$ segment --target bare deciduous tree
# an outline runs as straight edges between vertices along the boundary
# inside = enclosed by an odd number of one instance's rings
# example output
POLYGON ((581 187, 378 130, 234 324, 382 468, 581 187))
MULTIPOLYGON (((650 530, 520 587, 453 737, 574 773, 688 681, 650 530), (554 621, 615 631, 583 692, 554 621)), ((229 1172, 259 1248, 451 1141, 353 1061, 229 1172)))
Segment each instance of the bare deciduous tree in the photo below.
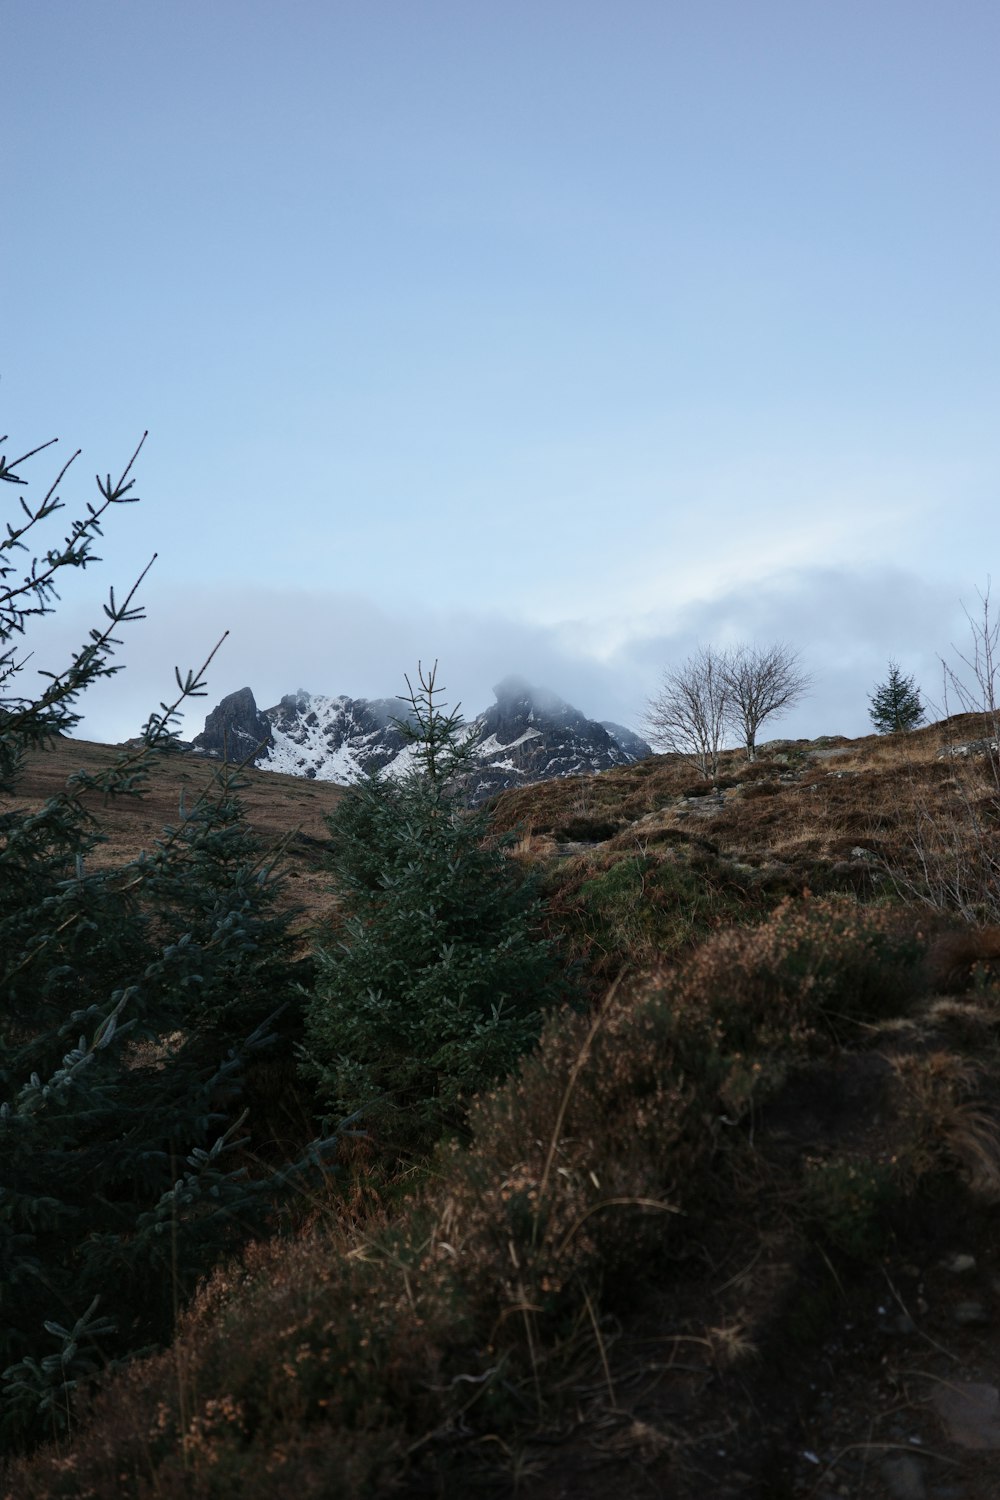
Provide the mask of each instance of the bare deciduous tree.
POLYGON ((979 618, 974 618, 967 608, 963 607, 969 626, 971 641, 968 655, 953 646, 959 661, 972 673, 973 684, 965 680, 960 668, 954 668, 942 659, 946 714, 950 712, 949 699, 957 699, 960 713, 976 712, 988 715, 995 721, 998 717, 997 678, 1000 673, 1000 619, 993 617, 991 603, 991 581, 988 577, 985 593, 977 591, 980 603, 979 618))
POLYGON ((727 702, 727 723, 741 734, 749 761, 755 758, 757 732, 764 721, 800 700, 808 690, 810 678, 801 668, 798 652, 784 643, 763 647, 750 643, 743 643, 726 652, 723 659, 727 702))
POLYGON ((646 719, 647 731, 653 741, 667 751, 680 754, 694 763, 703 776, 714 776, 717 772, 728 707, 725 657, 711 648, 701 648, 680 667, 665 672, 659 692, 649 702, 646 719))
POLYGON ((646 729, 654 743, 691 761, 707 777, 716 775, 726 729, 739 734, 750 761, 756 757, 756 734, 764 721, 798 701, 807 692, 811 678, 800 667, 798 652, 783 643, 762 647, 747 643, 729 649, 701 648, 680 667, 665 672, 659 692, 648 702, 646 729))
POLYGON ((992 610, 989 579, 985 591, 978 593, 980 608, 976 615, 965 609, 970 638, 964 650, 952 645, 957 665, 941 658, 944 680, 944 713, 946 720, 954 710, 979 717, 982 727, 970 727, 971 738, 964 744, 946 744, 941 753, 949 765, 949 794, 944 800, 927 789, 917 801, 908 857, 886 867, 898 889, 935 907, 959 912, 972 924, 1000 922, 1000 704, 998 700, 1000 665, 1000 622, 992 610))

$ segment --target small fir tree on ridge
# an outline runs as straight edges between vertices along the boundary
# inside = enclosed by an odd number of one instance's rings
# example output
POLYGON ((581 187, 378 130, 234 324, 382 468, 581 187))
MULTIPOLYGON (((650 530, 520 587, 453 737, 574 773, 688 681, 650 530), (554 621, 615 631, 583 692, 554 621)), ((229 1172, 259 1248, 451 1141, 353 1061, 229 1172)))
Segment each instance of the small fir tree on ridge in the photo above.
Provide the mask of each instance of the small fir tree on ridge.
POLYGON ((925 713, 913 676, 905 677, 896 662, 890 660, 888 680, 877 687, 870 699, 870 720, 879 734, 909 732, 923 721, 925 713))

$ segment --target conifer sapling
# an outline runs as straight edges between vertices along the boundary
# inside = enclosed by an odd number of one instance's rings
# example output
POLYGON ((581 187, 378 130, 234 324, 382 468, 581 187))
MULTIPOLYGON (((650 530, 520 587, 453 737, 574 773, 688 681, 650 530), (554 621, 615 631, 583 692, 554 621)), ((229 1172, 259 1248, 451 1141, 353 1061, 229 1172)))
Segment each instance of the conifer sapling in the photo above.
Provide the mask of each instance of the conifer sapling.
POLYGON ((905 677, 896 662, 890 660, 888 680, 878 686, 870 699, 869 717, 878 734, 909 732, 923 721, 925 714, 913 676, 905 677))

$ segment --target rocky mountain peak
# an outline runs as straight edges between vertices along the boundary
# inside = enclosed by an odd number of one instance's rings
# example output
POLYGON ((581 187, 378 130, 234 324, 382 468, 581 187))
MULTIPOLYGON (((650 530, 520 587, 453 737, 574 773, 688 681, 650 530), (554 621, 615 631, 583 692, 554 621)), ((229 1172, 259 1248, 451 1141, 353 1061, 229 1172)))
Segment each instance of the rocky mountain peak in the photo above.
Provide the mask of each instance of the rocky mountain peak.
POLYGON ((301 688, 296 693, 284 695, 280 701, 279 709, 287 713, 308 713, 311 702, 311 696, 309 692, 301 688))
POLYGON ((532 685, 519 676, 512 675, 505 678, 493 688, 497 702, 494 708, 485 710, 488 715, 499 711, 503 718, 521 717, 527 720, 541 719, 568 723, 578 721, 588 722, 583 715, 551 690, 532 685))
MULTIPOLYGON (((411 717, 406 702, 398 698, 360 699, 314 695, 302 690, 284 696, 275 707, 260 713, 249 688, 228 696, 207 718, 205 731, 194 740, 194 748, 207 755, 241 760, 259 746, 255 759, 258 766, 315 779, 347 782, 376 770, 392 775, 402 774, 410 762, 411 748, 398 723, 411 717)), ((477 803, 505 788, 551 777, 606 770, 651 755, 650 747, 630 731, 592 721, 556 694, 509 675, 494 688, 496 703, 467 723, 467 740, 476 764, 470 794, 477 803)))

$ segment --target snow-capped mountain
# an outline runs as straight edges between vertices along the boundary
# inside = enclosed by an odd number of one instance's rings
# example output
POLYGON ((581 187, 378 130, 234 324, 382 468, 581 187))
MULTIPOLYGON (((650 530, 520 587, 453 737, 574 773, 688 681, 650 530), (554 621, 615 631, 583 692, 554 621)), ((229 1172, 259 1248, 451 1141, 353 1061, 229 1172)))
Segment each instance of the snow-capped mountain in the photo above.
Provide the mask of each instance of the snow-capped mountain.
MULTIPOLYGON (((194 748, 207 756, 237 760, 251 757, 259 768, 344 783, 377 768, 397 776, 410 764, 413 751, 394 721, 408 719, 408 705, 401 699, 355 699, 298 693, 287 695, 274 707, 260 712, 249 687, 228 696, 208 716, 204 731, 194 739, 194 748)), ((604 770, 632 763, 651 754, 649 746, 632 732, 615 724, 595 722, 554 694, 510 676, 495 688, 496 703, 465 725, 478 769, 471 799, 478 802, 503 789, 543 779, 604 770)))

